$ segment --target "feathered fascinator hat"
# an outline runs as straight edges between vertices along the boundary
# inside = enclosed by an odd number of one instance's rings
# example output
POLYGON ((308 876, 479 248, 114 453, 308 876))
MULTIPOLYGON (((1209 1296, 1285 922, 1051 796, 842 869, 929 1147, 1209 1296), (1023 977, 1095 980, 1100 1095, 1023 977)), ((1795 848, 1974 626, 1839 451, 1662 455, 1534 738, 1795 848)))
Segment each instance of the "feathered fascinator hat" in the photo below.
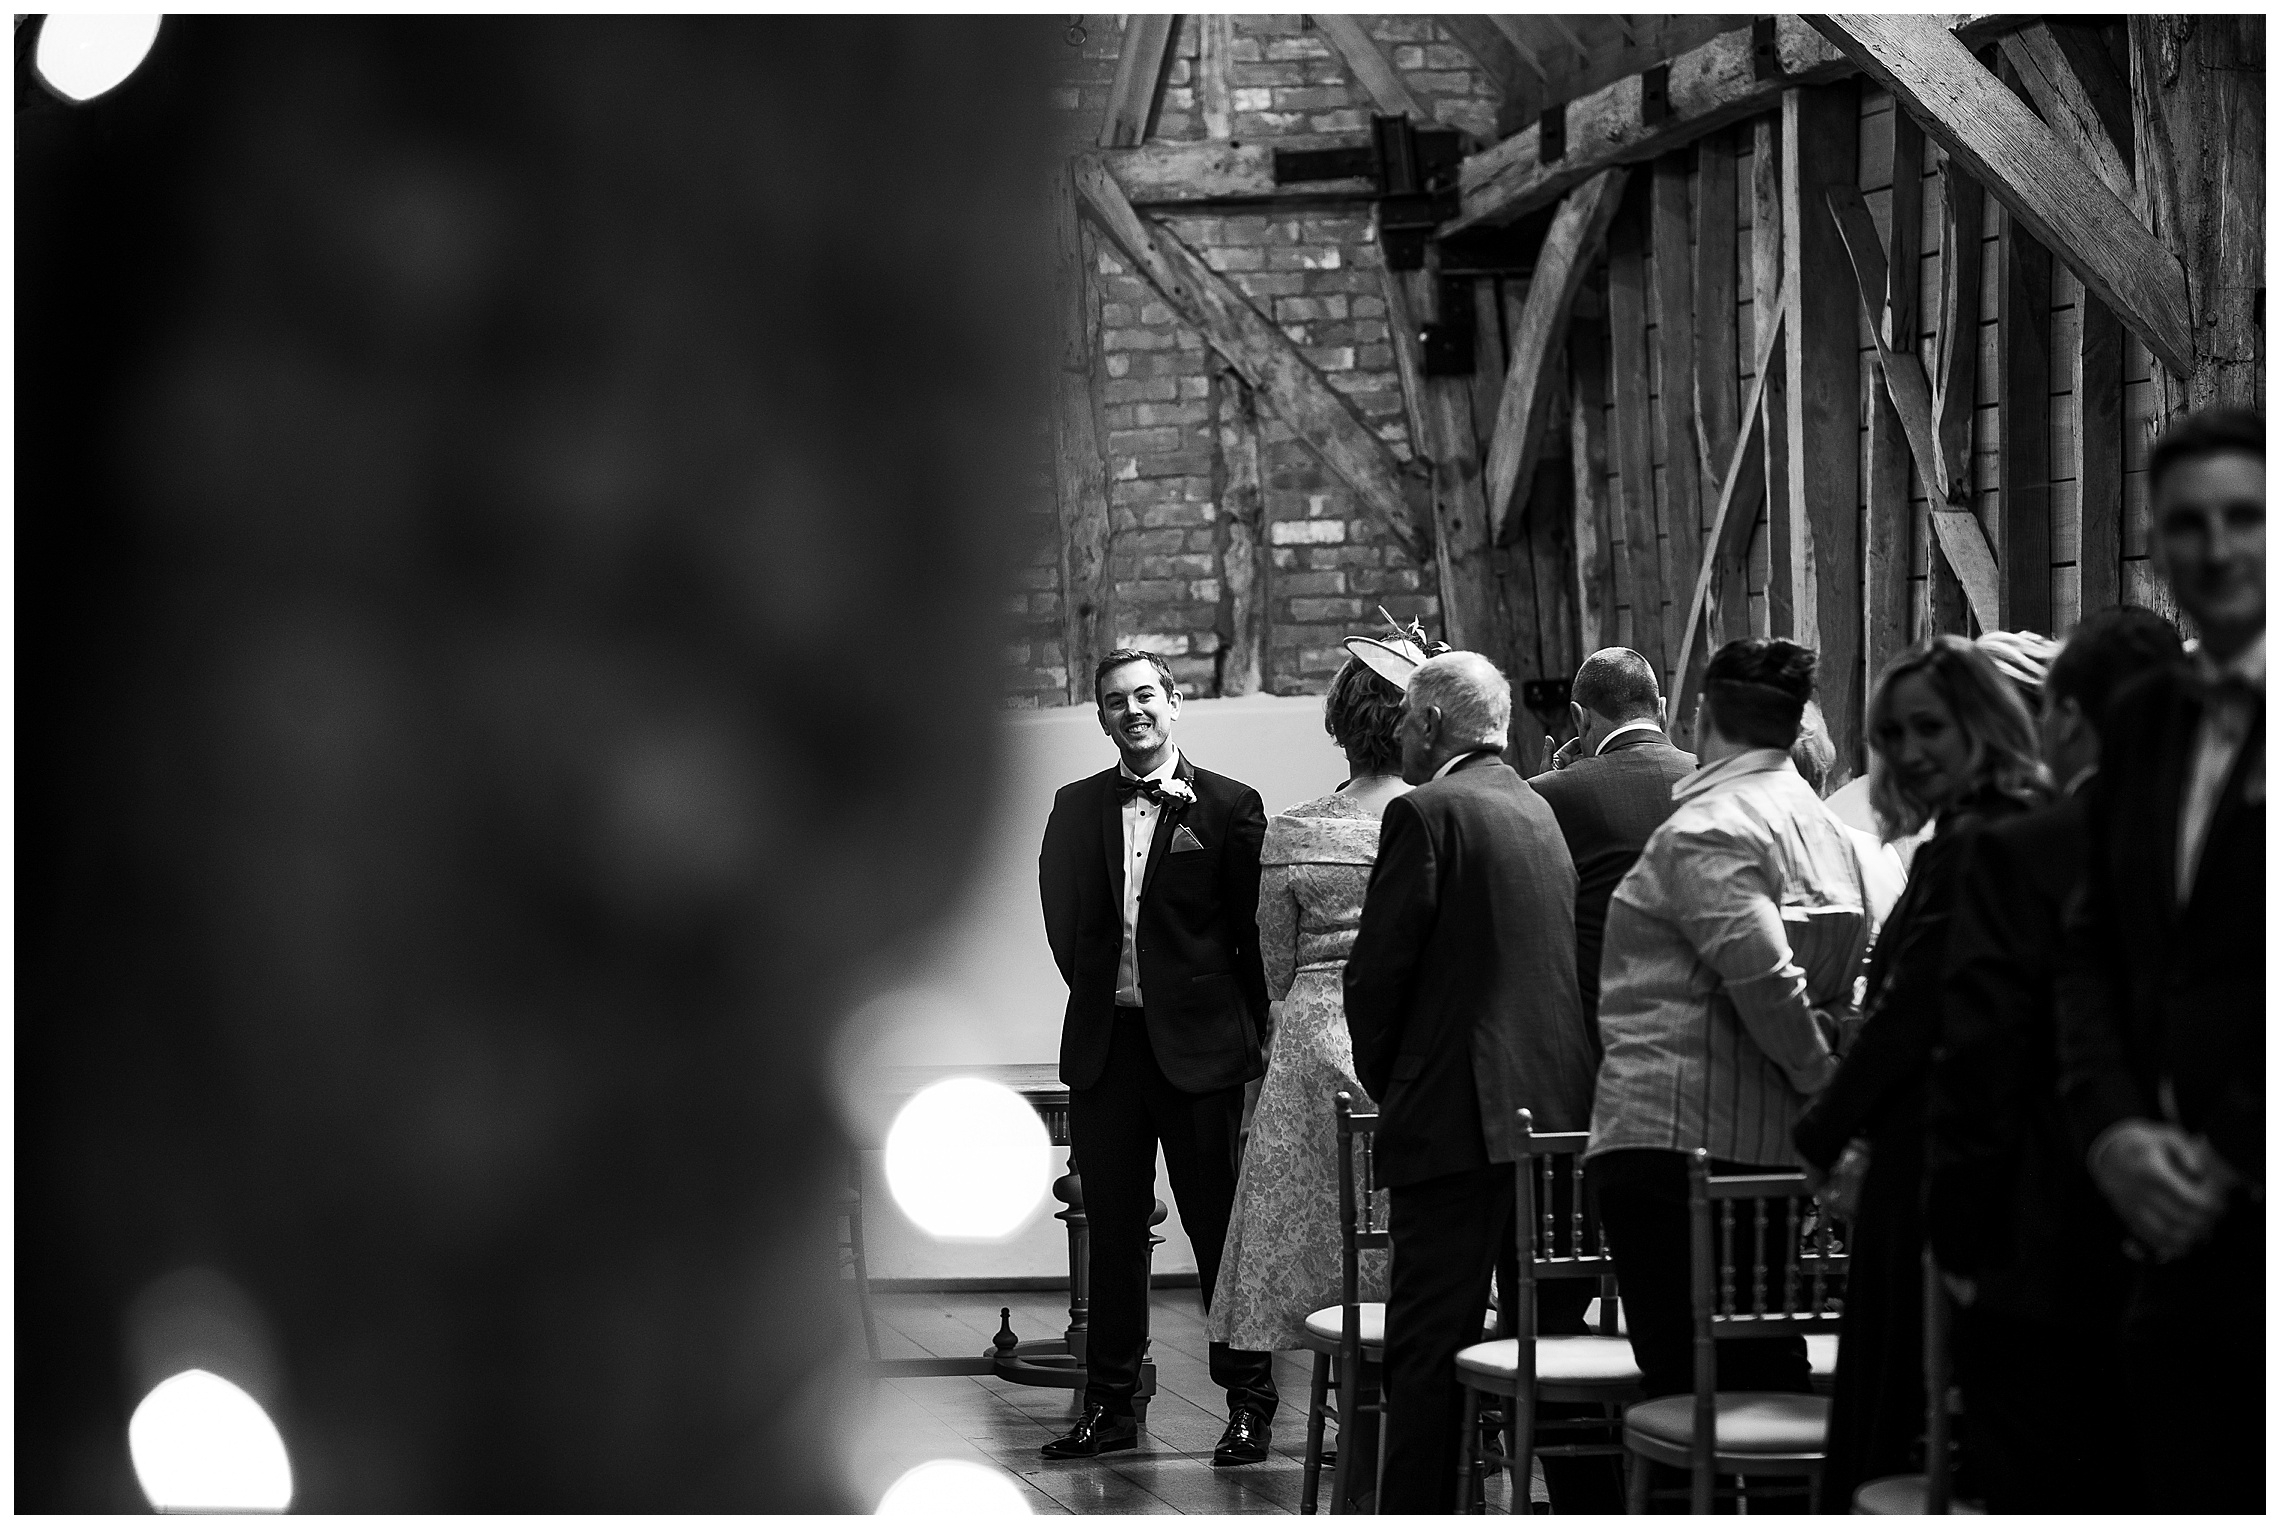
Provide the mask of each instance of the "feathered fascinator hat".
POLYGON ((1391 635, 1385 639, 1356 636, 1345 639, 1343 645, 1350 654, 1397 689, 1406 690, 1410 677, 1429 659, 1453 651, 1450 645, 1428 638, 1419 621, 1413 620, 1406 628, 1381 609, 1379 613, 1386 623, 1391 635))

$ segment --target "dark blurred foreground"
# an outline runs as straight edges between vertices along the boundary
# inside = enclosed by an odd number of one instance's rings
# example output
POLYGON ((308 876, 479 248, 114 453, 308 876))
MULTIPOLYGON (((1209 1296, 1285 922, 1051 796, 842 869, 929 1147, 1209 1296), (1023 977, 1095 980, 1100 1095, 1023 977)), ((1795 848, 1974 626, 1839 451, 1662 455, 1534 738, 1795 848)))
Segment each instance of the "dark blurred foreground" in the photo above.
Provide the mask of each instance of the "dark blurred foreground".
POLYGON ((827 1200, 841 1157, 825 1050, 850 986, 943 907, 982 813, 997 695, 993 623, 1026 446, 1040 123, 1053 20, 169 20, 145 69, 112 96, 68 110, 17 83, 17 1495, 21 1511, 139 1509, 124 1424, 148 1385, 193 1362, 246 1385, 282 1427, 304 1510, 823 1510, 848 1507, 835 1456, 845 1379, 827 1200))

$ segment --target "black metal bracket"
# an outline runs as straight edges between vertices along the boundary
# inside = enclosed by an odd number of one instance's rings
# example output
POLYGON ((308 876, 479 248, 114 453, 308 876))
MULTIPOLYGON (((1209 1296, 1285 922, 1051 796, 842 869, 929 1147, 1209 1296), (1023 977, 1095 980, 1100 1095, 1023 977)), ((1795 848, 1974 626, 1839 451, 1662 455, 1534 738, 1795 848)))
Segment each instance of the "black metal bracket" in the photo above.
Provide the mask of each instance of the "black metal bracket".
POLYGON ((1415 129, 1406 116, 1373 116, 1369 145, 1305 151, 1276 150, 1274 158, 1275 184, 1364 177, 1376 180, 1379 230, 1386 266, 1394 270, 1414 270, 1423 267, 1425 248, 1437 226, 1459 213, 1457 177, 1463 154, 1462 136, 1455 130, 1415 129))
POLYGON ((1668 97, 1669 68, 1667 64, 1659 64, 1641 73, 1641 120, 1643 125, 1652 126, 1665 121, 1670 113, 1668 97))
POLYGON ((1539 120, 1539 162, 1543 164, 1555 163, 1564 157, 1566 148, 1565 129, 1566 106, 1564 102, 1543 110, 1539 120))

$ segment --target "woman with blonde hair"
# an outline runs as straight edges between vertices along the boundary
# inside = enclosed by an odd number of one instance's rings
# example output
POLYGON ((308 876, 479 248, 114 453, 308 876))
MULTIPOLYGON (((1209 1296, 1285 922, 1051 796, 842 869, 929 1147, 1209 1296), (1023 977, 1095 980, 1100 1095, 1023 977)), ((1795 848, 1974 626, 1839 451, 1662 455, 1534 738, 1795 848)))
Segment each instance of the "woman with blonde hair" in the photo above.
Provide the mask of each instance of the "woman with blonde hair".
POLYGON ((2031 720, 2015 689, 1987 654, 1962 637, 1942 634, 1923 641, 1895 660, 1878 680, 1867 717, 1873 809, 1887 843, 1934 825, 1869 960, 1863 1026, 1831 1080, 1797 1121, 1792 1136, 1810 1171, 1826 1177, 1822 1198, 1852 1223, 1852 1253, 1823 1486, 1824 1501, 1845 1512, 1856 1487, 1870 1479, 1921 1470, 1913 1451, 1923 1425, 1920 1262, 1926 1089, 1932 1048, 1940 1032, 1940 994, 1947 925, 1972 837, 1983 824, 2041 806, 2051 794, 2031 720))

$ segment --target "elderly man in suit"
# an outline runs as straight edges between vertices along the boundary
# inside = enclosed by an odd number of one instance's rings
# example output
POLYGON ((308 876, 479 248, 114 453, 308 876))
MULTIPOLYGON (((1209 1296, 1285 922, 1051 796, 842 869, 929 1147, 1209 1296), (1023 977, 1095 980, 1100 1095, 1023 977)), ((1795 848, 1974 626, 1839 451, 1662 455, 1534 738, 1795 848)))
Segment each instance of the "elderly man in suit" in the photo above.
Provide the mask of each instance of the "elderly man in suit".
POLYGON ((1940 1038, 1933 1059, 1928 1106, 1927 1228, 1942 1270, 1961 1305, 1955 1324, 1956 1369, 1969 1419, 1963 1486, 1996 1513, 2094 1513, 2121 1509, 2107 1463, 2132 1449, 2127 1422, 2111 1395, 2127 1270, 2120 1227, 2069 1140, 2057 1097, 2054 998, 2063 904, 2082 870, 2087 818, 2083 790, 2097 770, 2102 722, 2115 692, 2140 676, 2180 660, 2176 628, 2149 609, 2118 606, 2086 617, 2049 665, 2041 684, 2040 752, 2064 795, 2045 809, 1987 824, 1969 849, 1947 948, 1940 1038))
POLYGON ((2090 1172, 2132 1238, 2139 1262, 2125 1323, 2125 1396, 2153 1512, 2262 1512, 2264 1497, 2263 1417, 2265 984, 2264 789, 2264 421, 2244 409, 2213 409, 2189 418, 2155 444, 2148 469, 2153 561, 2201 637, 2191 663, 2157 670, 2116 698, 2087 797, 2086 870, 2068 905, 2057 1001, 2061 1097, 2090 1172))
POLYGON ((1570 694, 1577 736, 1553 754, 1553 768, 1528 782, 1551 805, 1571 855, 1578 882, 1575 910, 1577 972, 1582 1008, 1597 1048, 1596 1019, 1601 945, 1610 897, 1652 833, 1675 809, 1670 789, 1698 766, 1695 756, 1671 745, 1662 727, 1663 701, 1652 664, 1627 648, 1607 648, 1590 655, 1578 669, 1570 694))
POLYGON ((1589 1120, 1595 1064, 1577 993, 1573 958, 1575 875, 1554 814, 1530 785, 1501 761, 1511 714, 1510 685, 1485 657, 1460 651, 1429 660, 1408 683, 1401 734, 1404 778, 1418 789, 1389 804, 1357 936, 1343 978, 1357 1076, 1378 1102, 1377 1179, 1390 1190, 1393 1273, 1386 1320, 1387 1458, 1377 1505, 1381 1512, 1449 1512, 1455 1505, 1461 1407, 1454 1355, 1478 1338, 1493 1267, 1511 1255, 1517 1109, 1528 1108, 1544 1131, 1581 1130, 1589 1120))
MULTIPOLYGON (((1059 1073, 1071 1091, 1071 1129, 1090 1225, 1090 1324, 1083 1412, 1071 1432, 1042 1446, 1048 1458, 1086 1457, 1136 1447, 1135 1394, 1147 1331, 1149 1230, 1159 1143, 1197 1257, 1205 1301, 1213 1291, 1237 1178, 1237 1137, 1245 1084, 1263 1074, 1268 1002, 1256 923, 1265 814, 1255 789, 1193 765, 1171 740, 1181 697, 1161 657, 1120 649, 1101 659, 1095 679, 1098 721, 1121 755, 1117 766, 1060 789, 1048 822, 1039 863, 1044 920, 1055 959, 1069 987, 1059 1073)), ((1210 1371, 1229 1397, 1230 1419, 1214 1464, 1263 1461, 1276 1398, 1270 1355, 1211 1344, 1210 1371)))

